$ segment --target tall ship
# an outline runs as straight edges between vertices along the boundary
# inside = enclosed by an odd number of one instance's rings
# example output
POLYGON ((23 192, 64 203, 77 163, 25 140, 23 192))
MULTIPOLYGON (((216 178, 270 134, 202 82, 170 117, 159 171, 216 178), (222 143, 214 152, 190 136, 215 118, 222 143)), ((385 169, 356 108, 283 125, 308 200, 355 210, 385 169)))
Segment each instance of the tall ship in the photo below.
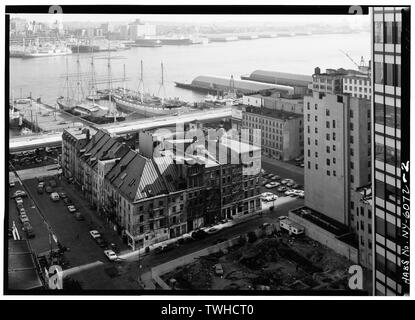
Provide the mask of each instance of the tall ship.
MULTIPOLYGON (((91 57, 91 78, 89 82, 89 88, 90 96, 86 97, 82 83, 80 73, 79 55, 78 53, 76 76, 75 81, 76 85, 74 94, 71 95, 72 91, 70 87, 71 83, 68 72, 68 61, 66 66, 67 72, 66 71, 65 83, 66 95, 58 97, 56 102, 60 109, 74 115, 95 123, 101 124, 125 120, 125 116, 117 112, 114 106, 111 111, 110 108, 97 103, 96 102, 95 97, 106 98, 102 96, 108 95, 111 96, 111 90, 107 91, 100 91, 96 90, 96 82, 94 68, 94 57, 91 57)), ((109 75, 109 82, 112 77, 109 75)))
POLYGON ((71 54, 72 52, 69 48, 63 45, 61 46, 51 46, 33 47, 25 51, 21 58, 23 58, 47 57, 52 56, 59 56, 71 54))
MULTIPOLYGON (((172 115, 177 114, 180 112, 186 112, 190 110, 186 102, 182 101, 178 98, 168 99, 161 98, 144 92, 143 73, 143 65, 141 60, 141 74, 139 86, 139 90, 135 92, 135 91, 120 88, 114 91, 112 97, 118 108, 123 111, 131 113, 138 113, 145 116, 164 115, 172 115)), ((162 89, 164 93, 164 81, 163 64, 161 64, 162 74, 162 78, 159 93, 162 89)))

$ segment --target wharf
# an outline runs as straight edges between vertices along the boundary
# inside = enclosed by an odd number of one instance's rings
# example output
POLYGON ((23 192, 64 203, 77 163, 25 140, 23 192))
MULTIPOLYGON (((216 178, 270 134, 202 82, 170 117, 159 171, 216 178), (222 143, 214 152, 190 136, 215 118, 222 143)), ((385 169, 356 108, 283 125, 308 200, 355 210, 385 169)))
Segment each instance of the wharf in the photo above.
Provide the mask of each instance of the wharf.
POLYGON ((23 117, 23 122, 25 126, 31 129, 35 132, 60 132, 67 128, 84 126, 85 120, 65 112, 54 107, 32 99, 31 103, 21 104, 16 104, 15 108, 23 117))

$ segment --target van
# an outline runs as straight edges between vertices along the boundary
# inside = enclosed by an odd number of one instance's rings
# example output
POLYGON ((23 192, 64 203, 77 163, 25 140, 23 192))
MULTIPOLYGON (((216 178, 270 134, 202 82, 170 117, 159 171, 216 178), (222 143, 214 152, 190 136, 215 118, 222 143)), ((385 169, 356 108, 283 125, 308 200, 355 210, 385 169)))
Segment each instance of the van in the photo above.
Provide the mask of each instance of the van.
POLYGON ((59 201, 60 198, 58 193, 56 192, 52 192, 54 193, 51 193, 50 197, 52 201, 59 201))

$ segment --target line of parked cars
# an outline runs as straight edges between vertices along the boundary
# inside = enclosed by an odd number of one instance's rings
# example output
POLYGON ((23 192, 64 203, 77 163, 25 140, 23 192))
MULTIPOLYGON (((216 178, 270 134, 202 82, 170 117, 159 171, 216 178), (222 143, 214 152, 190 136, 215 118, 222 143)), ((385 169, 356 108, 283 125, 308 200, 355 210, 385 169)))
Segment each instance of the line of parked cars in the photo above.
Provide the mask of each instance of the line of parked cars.
POLYGON ((35 235, 33 228, 30 223, 30 220, 28 216, 24 207, 24 202, 23 198, 27 197, 27 193, 22 190, 18 190, 13 193, 11 197, 15 200, 17 213, 18 213, 19 219, 22 225, 23 230, 28 238, 33 238, 35 235))
POLYGON ((93 239, 100 247, 104 248, 104 254, 107 258, 108 260, 113 261, 119 260, 119 258, 116 253, 115 251, 119 251, 116 245, 112 243, 110 244, 107 243, 102 236, 96 229, 88 231, 93 239))
POLYGON ((10 159, 13 165, 18 165, 22 166, 23 165, 38 164, 52 160, 57 164, 58 160, 53 158, 58 155, 58 148, 42 148, 42 147, 35 150, 20 152, 21 153, 10 154, 10 159))

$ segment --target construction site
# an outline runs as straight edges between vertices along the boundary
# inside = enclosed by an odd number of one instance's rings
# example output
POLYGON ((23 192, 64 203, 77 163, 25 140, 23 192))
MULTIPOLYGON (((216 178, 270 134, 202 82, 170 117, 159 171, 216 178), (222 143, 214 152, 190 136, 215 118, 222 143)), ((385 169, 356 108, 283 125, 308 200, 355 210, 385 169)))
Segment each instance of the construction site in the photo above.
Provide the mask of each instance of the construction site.
POLYGON ((272 225, 274 229, 270 232, 251 232, 238 238, 237 244, 209 255, 199 257, 189 264, 181 266, 161 276, 164 282, 168 284, 174 290, 348 290, 348 268, 353 263, 329 249, 303 235, 299 237, 294 237, 280 231, 272 225))

